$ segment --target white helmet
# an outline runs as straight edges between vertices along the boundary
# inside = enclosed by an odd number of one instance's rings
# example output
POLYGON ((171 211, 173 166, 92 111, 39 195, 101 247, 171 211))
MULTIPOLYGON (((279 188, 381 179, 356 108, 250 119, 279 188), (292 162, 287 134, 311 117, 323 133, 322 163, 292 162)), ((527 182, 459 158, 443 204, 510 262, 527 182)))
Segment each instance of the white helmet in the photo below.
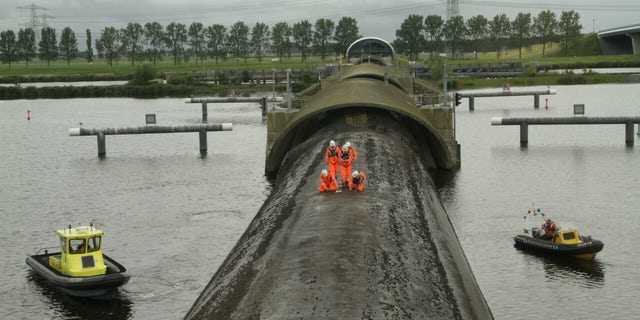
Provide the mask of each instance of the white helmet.
POLYGON ((335 141, 333 140, 331 140, 329 146, 331 147, 335 147, 336 145, 335 141))
POLYGON ((345 145, 347 148, 351 146, 350 142, 348 140, 345 144, 345 145))
POLYGON ((328 171, 325 169, 323 169, 321 173, 322 173, 322 175, 326 177, 327 175, 328 177, 328 171))
POLYGON ((348 152, 348 146, 346 144, 342 147, 342 151, 344 152, 348 152))
POLYGON ((356 169, 354 172, 353 170, 352 177, 355 178, 359 176, 359 173, 356 169))

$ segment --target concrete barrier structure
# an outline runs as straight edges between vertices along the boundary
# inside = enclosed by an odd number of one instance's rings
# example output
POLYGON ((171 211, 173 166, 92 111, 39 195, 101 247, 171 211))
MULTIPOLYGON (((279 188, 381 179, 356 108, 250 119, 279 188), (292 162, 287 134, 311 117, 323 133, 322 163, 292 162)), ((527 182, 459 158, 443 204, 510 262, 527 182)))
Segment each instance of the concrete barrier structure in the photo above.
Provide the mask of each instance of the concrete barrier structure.
POLYGON ((528 142, 528 125, 591 125, 614 124, 625 124, 625 141, 627 145, 632 146, 634 143, 634 124, 640 124, 640 117, 542 117, 520 118, 507 118, 495 117, 491 119, 491 125, 520 125, 520 140, 521 144, 526 145, 528 142))
POLYGON ((194 132, 199 132, 199 139, 200 153, 204 155, 207 153, 207 131, 231 131, 233 127, 231 123, 224 123, 222 124, 207 124, 195 125, 173 126, 154 126, 129 127, 115 128, 92 128, 70 128, 69 131, 70 136, 80 136, 97 135, 98 152, 98 156, 106 156, 106 135, 141 134, 175 133, 194 132))
MULTIPOLYGON (((459 146, 455 138, 454 107, 423 107, 416 104, 395 68, 379 65, 385 60, 365 53, 366 59, 338 76, 323 79, 320 88, 298 109, 277 109, 267 111, 268 136, 265 173, 276 180, 270 195, 236 244, 187 313, 186 319, 493 319, 492 314, 480 290, 449 219, 439 200, 429 170, 455 168, 459 163, 459 146), (325 167, 324 152, 331 139, 342 145, 348 140, 359 154, 353 168, 367 174, 367 184, 363 192, 318 193, 318 176, 325 167)), ((386 43, 370 38, 378 46, 386 43)))
POLYGON ((399 117, 418 134, 422 137, 424 155, 430 164, 430 168, 451 169, 459 165, 458 145, 455 139, 454 110, 450 107, 419 107, 403 85, 392 75, 394 70, 375 64, 366 63, 352 67, 336 78, 323 81, 322 89, 310 98, 304 107, 298 110, 272 110, 267 113, 268 137, 265 171, 268 176, 275 176, 287 151, 293 148, 316 130, 320 130, 321 120, 334 113, 374 109, 389 113, 392 117, 399 117))

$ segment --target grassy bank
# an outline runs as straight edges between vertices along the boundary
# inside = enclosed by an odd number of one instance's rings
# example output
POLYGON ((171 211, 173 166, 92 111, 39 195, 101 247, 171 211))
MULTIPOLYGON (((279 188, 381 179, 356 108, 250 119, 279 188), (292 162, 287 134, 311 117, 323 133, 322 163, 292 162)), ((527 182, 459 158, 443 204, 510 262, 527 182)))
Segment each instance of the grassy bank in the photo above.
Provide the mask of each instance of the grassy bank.
POLYGON ((559 85, 582 84, 620 83, 625 83, 638 82, 634 78, 628 75, 618 74, 588 74, 584 75, 572 74, 558 74, 556 75, 545 75, 532 77, 500 78, 485 79, 481 78, 456 78, 460 83, 460 90, 487 88, 502 88, 503 83, 509 83, 511 87, 532 86, 548 86, 559 85))

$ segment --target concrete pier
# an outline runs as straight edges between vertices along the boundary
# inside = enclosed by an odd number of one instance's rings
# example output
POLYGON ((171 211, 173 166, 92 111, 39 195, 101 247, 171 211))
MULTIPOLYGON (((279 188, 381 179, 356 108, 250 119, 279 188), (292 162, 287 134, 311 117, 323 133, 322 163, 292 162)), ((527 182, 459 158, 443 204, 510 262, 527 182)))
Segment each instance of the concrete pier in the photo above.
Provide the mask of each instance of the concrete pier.
POLYGON ((263 97, 237 97, 233 96, 231 97, 218 97, 196 98, 190 98, 185 100, 185 103, 200 103, 202 106, 202 123, 207 122, 208 118, 208 111, 207 104, 210 103, 260 103, 260 108, 264 117, 267 113, 267 102, 278 102, 282 101, 282 98, 276 99, 275 97, 271 98, 263 97))
POLYGON ((224 123, 222 124, 207 124, 195 125, 173 126, 149 126, 133 127, 111 128, 70 128, 69 131, 70 136, 80 136, 97 135, 98 152, 98 156, 106 156, 106 135, 142 134, 174 133, 199 132, 199 144, 201 154, 207 154, 207 131, 232 131, 232 123, 224 123))
POLYGON ((541 95, 556 95, 556 89, 548 89, 546 90, 538 90, 520 91, 516 91, 506 90, 498 92, 467 93, 460 92, 462 98, 469 98, 469 110, 472 111, 474 110, 474 104, 475 98, 486 97, 497 97, 520 96, 534 96, 534 108, 538 109, 540 105, 539 101, 541 95))
POLYGON ((520 140, 521 144, 528 144, 528 125, 591 125, 614 124, 625 124, 625 141, 627 145, 632 146, 634 143, 634 124, 640 124, 640 117, 542 117, 520 118, 507 118, 495 117, 490 120, 492 125, 520 125, 520 140))

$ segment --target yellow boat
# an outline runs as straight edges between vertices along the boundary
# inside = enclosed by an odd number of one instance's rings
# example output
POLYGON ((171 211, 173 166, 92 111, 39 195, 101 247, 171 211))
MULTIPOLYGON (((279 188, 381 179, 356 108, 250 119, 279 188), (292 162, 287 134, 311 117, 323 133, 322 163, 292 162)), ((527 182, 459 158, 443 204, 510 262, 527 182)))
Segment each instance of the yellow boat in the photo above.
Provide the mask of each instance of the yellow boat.
MULTIPOLYGON (((541 228, 533 227, 529 229, 525 228, 524 233, 514 237, 515 247, 540 253, 558 256, 563 256, 587 260, 591 260, 602 250, 604 245, 602 241, 594 239, 589 236, 585 237, 579 234, 576 229, 558 229, 550 239, 546 239, 542 236, 544 232, 541 228)), ((537 216, 538 214, 544 218, 545 215, 538 209, 533 211, 529 209, 525 220, 531 215, 537 216)))
POLYGON ((88 226, 80 226, 73 229, 70 224, 67 229, 57 230, 60 245, 50 252, 48 248, 42 248, 34 255, 29 255, 26 259, 26 263, 38 274, 67 293, 73 296, 91 297, 105 295, 115 292, 117 288, 129 282, 129 276, 125 267, 102 252, 103 239, 104 233, 93 226, 93 222, 88 226))

